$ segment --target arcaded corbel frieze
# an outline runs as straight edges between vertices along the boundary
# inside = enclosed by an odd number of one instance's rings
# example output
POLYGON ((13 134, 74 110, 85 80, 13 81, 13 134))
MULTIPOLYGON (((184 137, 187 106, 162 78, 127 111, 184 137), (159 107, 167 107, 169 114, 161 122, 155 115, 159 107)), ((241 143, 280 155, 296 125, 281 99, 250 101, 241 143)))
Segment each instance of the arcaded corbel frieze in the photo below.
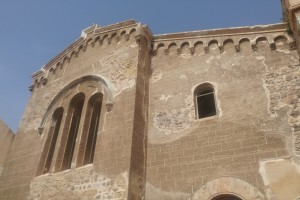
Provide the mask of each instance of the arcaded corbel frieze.
POLYGON ((169 54, 169 49, 168 48, 164 50, 164 54, 167 55, 169 54))
POLYGON ((112 39, 110 36, 108 39, 107 37, 107 41, 110 46, 112 39))
POLYGON ((177 48, 176 51, 178 55, 182 54, 182 52, 181 48, 177 48))
POLYGON ((58 68, 54 67, 51 67, 49 70, 50 73, 51 71, 53 75, 54 74, 56 73, 56 69, 58 68))
POLYGON ((157 49, 153 49, 152 51, 152 55, 155 56, 157 55, 158 51, 157 49))
POLYGON ((276 50, 276 45, 274 41, 269 44, 271 50, 276 50))
POLYGON ((209 46, 205 46, 204 48, 205 54, 208 54, 209 52, 209 46))
POLYGON ((195 53, 195 48, 193 47, 191 47, 189 48, 191 55, 194 55, 195 53))
POLYGON ((253 51, 257 51, 257 44, 255 43, 251 43, 251 46, 253 51))
POLYGON ((35 86, 33 85, 35 84, 33 84, 28 87, 28 88, 30 92, 33 92, 35 86))
POLYGON ((224 45, 220 45, 221 46, 218 46, 221 54, 222 53, 224 52, 224 45))
POLYGON ((293 50, 297 49, 296 41, 291 41, 290 43, 289 41, 289 46, 291 50, 293 50))
POLYGON ((48 79, 47 78, 43 78, 42 80, 41 78, 41 83, 44 85, 46 85, 48 81, 48 79))
POLYGON ((240 52, 240 46, 241 45, 238 44, 234 45, 236 52, 240 52))
POLYGON ((126 41, 129 41, 130 37, 130 36, 127 32, 124 36, 126 41))

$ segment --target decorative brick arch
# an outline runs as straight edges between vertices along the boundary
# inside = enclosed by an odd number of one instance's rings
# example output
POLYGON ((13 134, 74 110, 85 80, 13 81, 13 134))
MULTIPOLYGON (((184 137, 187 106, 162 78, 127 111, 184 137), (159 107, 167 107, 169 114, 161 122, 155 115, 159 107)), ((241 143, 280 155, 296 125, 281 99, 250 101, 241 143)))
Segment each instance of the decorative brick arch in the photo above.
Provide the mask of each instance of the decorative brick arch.
POLYGON ((44 130, 43 129, 45 122, 47 119, 51 110, 57 101, 71 88, 77 84, 78 84, 87 80, 93 80, 97 81, 100 85, 103 85, 106 91, 107 96, 106 101, 106 106, 108 111, 110 111, 112 108, 114 96, 111 82, 105 78, 101 76, 93 75, 86 75, 88 76, 83 76, 74 80, 66 85, 54 98, 48 107, 42 120, 40 124, 39 129, 40 132, 44 130))
POLYGON ((224 194, 230 194, 238 197, 244 200, 265 200, 265 198, 263 194, 255 187, 249 183, 243 180, 238 178, 228 177, 221 177, 209 181, 195 192, 191 200, 211 200, 217 196, 224 194))

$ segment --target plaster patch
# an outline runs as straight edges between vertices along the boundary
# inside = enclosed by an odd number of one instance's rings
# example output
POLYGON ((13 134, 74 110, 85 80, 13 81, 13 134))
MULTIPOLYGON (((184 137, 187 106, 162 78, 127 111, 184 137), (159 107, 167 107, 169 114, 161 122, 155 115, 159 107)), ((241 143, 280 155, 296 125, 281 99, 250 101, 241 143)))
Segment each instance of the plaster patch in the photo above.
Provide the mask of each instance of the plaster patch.
POLYGON ((285 49, 276 49, 276 51, 281 52, 287 54, 291 54, 291 52, 289 50, 285 49))
POLYGON ((275 160, 260 161, 259 166, 259 171, 263 179, 264 184, 266 188, 266 191, 268 199, 289 199, 293 200, 300 195, 300 166, 297 165, 292 161, 288 159, 273 159, 275 160))
POLYGON ((182 75, 178 78, 183 79, 187 79, 186 75, 182 75))
POLYGON ((159 188, 156 187, 149 183, 146 183, 146 199, 149 200, 178 200, 189 199, 191 198, 191 194, 187 193, 179 192, 173 192, 175 191, 169 192, 163 191, 159 188))
POLYGON ((167 100, 173 96, 170 95, 166 95, 168 96, 162 95, 161 94, 160 100, 165 102, 169 101, 167 100))
POLYGON ((126 52, 122 52, 116 56, 110 56, 105 59, 99 61, 101 66, 108 66, 107 70, 108 70, 110 75, 109 76, 111 81, 115 96, 119 95, 125 89, 133 87, 135 85, 135 81, 137 70, 137 64, 135 60, 131 59, 130 55, 126 52))
POLYGON ((209 64, 214 58, 214 56, 210 56, 205 62, 207 64, 209 64))
POLYGON ((131 48, 135 48, 138 47, 138 43, 134 43, 130 45, 131 48))
POLYGON ((180 54, 180 57, 186 59, 192 58, 192 55, 188 54, 180 54))
POLYGON ((163 73, 162 75, 162 70, 161 69, 157 69, 152 75, 150 81, 151 83, 155 83, 159 81, 162 77, 163 73))

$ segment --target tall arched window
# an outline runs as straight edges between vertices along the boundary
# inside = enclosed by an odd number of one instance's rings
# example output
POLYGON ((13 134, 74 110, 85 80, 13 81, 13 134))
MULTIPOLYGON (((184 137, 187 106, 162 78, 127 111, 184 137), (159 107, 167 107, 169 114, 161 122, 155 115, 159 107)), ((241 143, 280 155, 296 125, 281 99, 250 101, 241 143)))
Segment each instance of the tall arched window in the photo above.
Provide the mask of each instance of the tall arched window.
POLYGON ((198 86, 197 86, 194 92, 194 97, 195 105, 196 115, 198 119, 204 118, 216 115, 217 113, 215 101, 214 87, 210 84, 208 83, 204 83, 198 86))
POLYGON ((84 125, 84 130, 85 130, 82 135, 80 147, 80 152, 78 160, 78 164, 79 166, 89 164, 93 162, 96 143, 100 117, 102 103, 103 95, 100 93, 95 93, 90 99, 88 103, 84 125))
POLYGON ((52 119, 50 126, 49 131, 43 150, 39 164, 37 172, 37 176, 38 175, 44 174, 49 172, 52 161, 53 156, 59 131, 60 129, 62 119, 64 110, 62 107, 60 107, 56 109, 53 114, 52 119))
POLYGON ((69 128, 67 128, 68 132, 67 137, 67 141, 64 153, 61 170, 70 169, 74 152, 76 139, 78 132, 81 116, 83 106, 85 98, 83 93, 78 93, 80 94, 75 95, 71 101, 70 100, 70 104, 68 112, 67 120, 70 120, 69 128))

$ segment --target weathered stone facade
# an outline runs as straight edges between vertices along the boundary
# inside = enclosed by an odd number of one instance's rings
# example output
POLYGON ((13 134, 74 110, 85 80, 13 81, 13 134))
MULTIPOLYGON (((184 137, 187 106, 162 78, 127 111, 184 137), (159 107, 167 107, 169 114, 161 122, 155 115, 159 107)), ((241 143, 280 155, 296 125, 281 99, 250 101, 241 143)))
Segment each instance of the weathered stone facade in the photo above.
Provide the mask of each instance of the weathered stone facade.
POLYGON ((212 200, 231 199, 254 200, 295 200, 300 198, 300 68, 298 48, 297 11, 298 2, 284 1, 284 13, 287 23, 260 26, 189 32, 160 35, 153 35, 147 26, 131 20, 104 27, 95 25, 84 30, 81 37, 33 75, 33 83, 30 87, 32 94, 16 136, 8 153, 0 179, 0 200, 23 199, 33 200, 52 199, 75 199, 184 200, 212 200), (214 110, 210 115, 202 118, 200 99, 212 94, 214 110), (292 27, 291 31, 287 31, 288 26, 292 27))

